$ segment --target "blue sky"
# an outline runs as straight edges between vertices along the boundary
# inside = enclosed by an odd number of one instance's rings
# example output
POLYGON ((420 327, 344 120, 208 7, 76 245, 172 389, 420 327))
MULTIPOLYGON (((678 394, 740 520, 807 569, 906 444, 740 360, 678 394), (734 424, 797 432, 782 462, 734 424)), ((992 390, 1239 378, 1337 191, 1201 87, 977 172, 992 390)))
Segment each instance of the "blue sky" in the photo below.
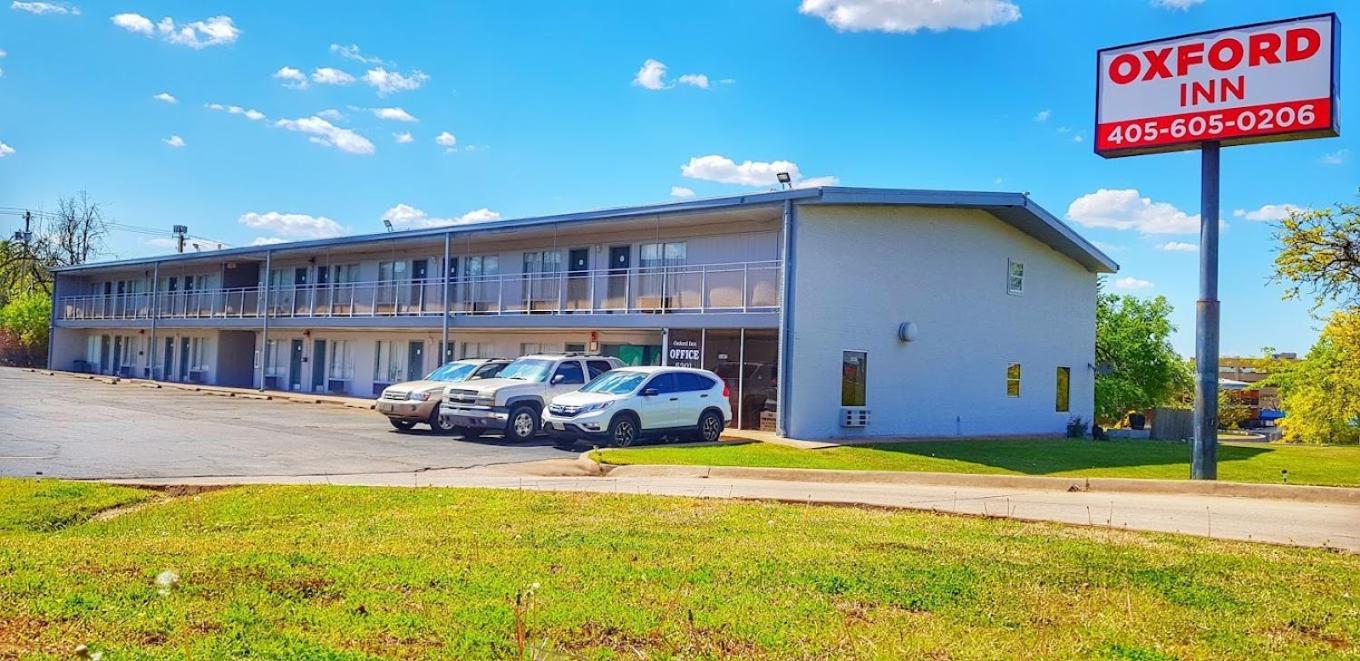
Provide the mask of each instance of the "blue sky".
MULTIPOLYGON (((385 216, 402 226, 555 212, 767 189, 772 172, 792 165, 805 184, 1024 191, 1119 260, 1124 292, 1165 295, 1176 305, 1177 349, 1192 353, 1197 254, 1165 249, 1167 244, 1195 244, 1196 233, 1150 233, 1143 230, 1191 226, 1198 209, 1198 155, 1190 152, 1105 161, 1091 152, 1095 51, 1102 47, 1201 30, 1345 8, 1337 2, 1221 0, 1070 2, 1023 0, 768 0, 671 3, 608 2, 368 3, 333 10, 290 2, 5 2, 0 21, 0 206, 52 208, 58 196, 85 189, 122 225, 165 229, 182 222, 194 235, 230 244, 378 231, 385 216)), ((1225 149, 1223 155, 1223 353, 1254 353, 1266 345, 1303 352, 1317 335, 1307 302, 1281 302, 1279 287, 1267 283, 1273 251, 1266 205, 1320 206, 1355 198, 1360 150, 1345 133, 1357 120, 1344 102, 1341 138, 1225 149)), ((166 252, 164 239, 119 229, 111 237, 111 252, 120 258, 166 252)), ((1343 90, 1355 88, 1356 39, 1342 40, 1343 90)), ((14 218, 0 215, 0 231, 11 232, 14 218)))

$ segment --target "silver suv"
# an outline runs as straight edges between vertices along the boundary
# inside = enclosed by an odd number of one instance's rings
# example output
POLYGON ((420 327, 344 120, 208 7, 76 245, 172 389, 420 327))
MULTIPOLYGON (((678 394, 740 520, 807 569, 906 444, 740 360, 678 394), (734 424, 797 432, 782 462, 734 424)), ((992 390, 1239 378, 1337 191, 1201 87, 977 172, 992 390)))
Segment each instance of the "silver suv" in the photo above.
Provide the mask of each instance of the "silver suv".
POLYGON ((463 359, 447 363, 420 380, 400 383, 389 386, 383 391, 375 403, 375 409, 386 416, 394 428, 400 431, 409 431, 417 424, 428 423, 433 431, 441 433, 450 433, 454 430, 439 416, 439 406, 445 389, 449 383, 493 378, 511 361, 501 358, 487 359, 463 359))
POLYGON ((541 354, 521 357, 507 365, 496 378, 452 385, 446 388, 440 410, 444 424, 467 439, 474 439, 486 432, 501 432, 507 440, 528 441, 536 436, 541 426, 541 416, 549 401, 555 396, 576 390, 600 374, 624 366, 618 358, 575 354, 541 354))

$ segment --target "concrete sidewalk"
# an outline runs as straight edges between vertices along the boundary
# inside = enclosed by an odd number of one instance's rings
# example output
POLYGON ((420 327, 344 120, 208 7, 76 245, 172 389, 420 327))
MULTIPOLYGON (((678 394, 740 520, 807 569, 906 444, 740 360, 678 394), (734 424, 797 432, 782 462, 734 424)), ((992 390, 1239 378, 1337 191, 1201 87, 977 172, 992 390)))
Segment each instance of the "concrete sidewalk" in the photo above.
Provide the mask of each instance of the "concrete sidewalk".
MULTIPOLYGON (((1077 491, 999 486, 906 483, 843 483, 807 480, 775 480, 732 477, 705 477, 678 471, 671 475, 617 469, 604 477, 561 477, 536 475, 533 463, 493 468, 316 476, 266 476, 247 478, 197 478, 113 481, 141 485, 318 484, 416 487, 466 487, 772 500, 811 504, 840 504, 910 509, 957 514, 1198 535, 1214 538, 1333 548, 1360 553, 1360 505, 1197 494, 1077 491)), ((555 473, 556 467, 541 472, 555 473)))

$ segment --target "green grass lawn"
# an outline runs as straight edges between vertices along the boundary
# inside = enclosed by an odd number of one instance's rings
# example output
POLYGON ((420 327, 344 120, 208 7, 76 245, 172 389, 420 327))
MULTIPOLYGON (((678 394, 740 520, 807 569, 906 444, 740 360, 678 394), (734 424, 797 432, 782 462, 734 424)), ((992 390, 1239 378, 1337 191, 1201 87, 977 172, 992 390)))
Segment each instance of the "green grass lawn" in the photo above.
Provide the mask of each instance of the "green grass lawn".
MULTIPOLYGON (((667 464, 973 473, 992 474, 1187 479, 1190 473, 1188 444, 1150 441, 1105 441, 1044 439, 1040 440, 972 440, 900 443, 807 450, 762 443, 726 444, 715 446, 668 447, 664 446, 598 450, 596 459, 611 464, 667 464)), ((1293 446, 1278 444, 1219 444, 1219 479, 1238 482, 1281 483, 1281 470, 1288 470, 1290 484, 1360 486, 1360 447, 1293 446)))
MULTIPOLYGON (((171 498, 95 521, 60 516, 61 526, 24 515, 0 529, 0 657, 69 658, 78 644, 109 659, 262 657, 343 658, 438 656, 451 658, 818 657, 920 658, 1093 657, 1133 659, 1353 655, 1360 651, 1360 556, 1172 535, 871 509, 625 495, 563 494, 486 490, 261 486, 171 498)), ((43 510, 52 499, 87 516, 103 505, 131 502, 124 489, 0 480, 0 512, 43 510)))

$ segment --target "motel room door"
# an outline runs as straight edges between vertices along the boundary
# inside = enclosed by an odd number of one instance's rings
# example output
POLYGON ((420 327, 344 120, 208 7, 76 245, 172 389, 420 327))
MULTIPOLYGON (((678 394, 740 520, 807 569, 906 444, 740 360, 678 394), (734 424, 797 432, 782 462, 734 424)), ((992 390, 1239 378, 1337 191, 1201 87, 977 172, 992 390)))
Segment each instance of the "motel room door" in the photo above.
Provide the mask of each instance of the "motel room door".
POLYGON ((618 245, 609 247, 609 269, 607 277, 607 286, 606 299, 603 308, 625 310, 630 306, 628 300, 629 294, 628 278, 631 265, 631 254, 632 250, 630 245, 618 245))
POLYGON ((408 353, 407 376, 408 380, 420 380, 425 376, 424 343, 423 339, 422 340, 410 341, 408 345, 408 353))
POLYGON ((325 389, 325 372, 327 364, 326 348, 327 344, 326 340, 320 339, 314 339, 312 354, 309 361, 310 369, 310 382, 312 392, 323 392, 325 389))
POLYGON ((588 310, 593 308, 591 282, 592 278, 589 274, 589 248, 575 248, 568 251, 568 274, 567 309, 572 310, 588 310))
POLYGON ((300 339, 293 339, 290 346, 289 385, 288 389, 292 391, 301 391, 303 379, 302 371, 303 359, 304 341, 300 339))

